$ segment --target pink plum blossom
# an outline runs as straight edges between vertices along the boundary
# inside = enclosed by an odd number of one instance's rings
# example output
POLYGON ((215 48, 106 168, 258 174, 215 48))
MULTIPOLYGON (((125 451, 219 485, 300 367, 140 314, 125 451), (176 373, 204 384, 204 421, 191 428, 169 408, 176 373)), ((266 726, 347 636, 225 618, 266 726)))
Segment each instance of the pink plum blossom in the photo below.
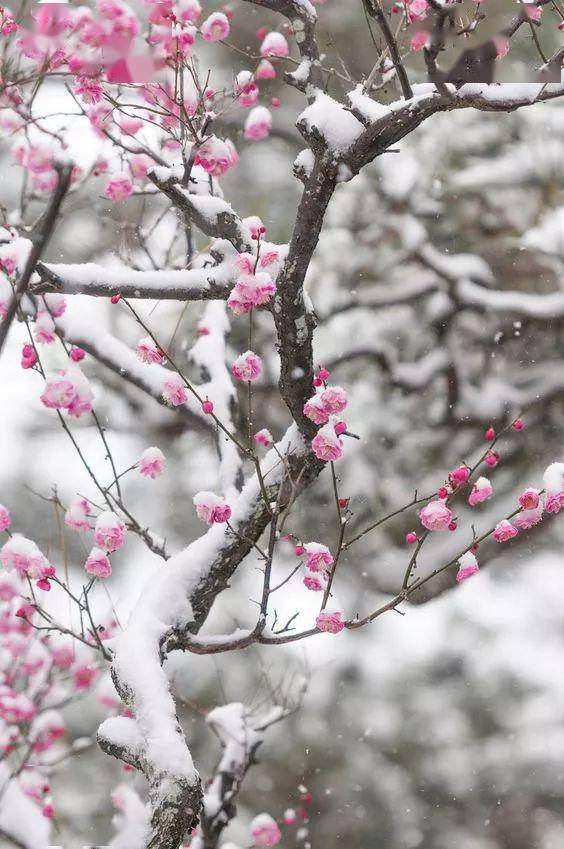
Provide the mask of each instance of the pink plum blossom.
POLYGON ((211 42, 222 40, 228 37, 230 29, 229 21, 226 15, 220 12, 214 12, 202 23, 200 29, 202 36, 206 41, 211 42))
POLYGON ((222 175, 238 163, 238 155, 232 143, 228 140, 222 140, 215 136, 210 136, 200 147, 196 153, 194 161, 195 165, 202 167, 207 173, 217 177, 222 175))
POLYGON ((429 502, 420 512, 419 517, 422 525, 427 529, 431 531, 440 531, 447 530, 453 518, 452 512, 443 501, 437 500, 429 502))
POLYGON ((161 450, 157 447, 153 446, 145 449, 140 458, 138 465, 140 474, 146 477, 155 478, 163 472, 165 463, 165 456, 161 450))
POLYGON ((245 122, 244 131, 245 138, 254 141, 262 140, 268 137, 272 128, 272 117, 270 112, 265 106, 256 106, 249 114, 245 122))
POLYGON ((510 521, 504 519, 497 524, 493 532, 493 538, 499 542, 505 542, 513 538, 518 535, 518 531, 510 521))
POLYGON ((164 360, 164 353, 154 341, 149 337, 145 337, 137 343, 136 350, 136 355, 142 362, 147 364, 160 363, 164 360))
POLYGON ((276 287, 269 274, 265 272, 259 272, 256 274, 245 274, 238 278, 227 300, 227 304, 236 315, 241 315, 249 312, 255 307, 261 306, 267 303, 275 293, 276 287))
POLYGON ((0 504, 0 533, 4 532, 10 528, 11 524, 11 519, 9 511, 4 505, 0 504))
POLYGON ((342 631, 345 626, 345 621, 342 612, 340 611, 326 609, 317 616, 316 621, 316 627, 321 631, 336 634, 342 631))
POLYGON ((15 570, 22 577, 26 576, 32 579, 40 579, 52 574, 52 568, 47 559, 33 541, 19 534, 15 534, 0 548, 0 562, 9 571, 15 570))
POLYGON ((328 414, 333 414, 341 412, 347 407, 348 401, 346 391, 341 387, 336 386, 332 387, 329 387, 322 391, 320 397, 323 405, 328 414))
POLYGON ((260 47, 260 52, 263 57, 269 57, 267 56, 283 58, 289 55, 289 47, 286 38, 280 33, 276 31, 272 31, 267 33, 260 47))
POLYGON ((520 530, 528 530, 540 522, 543 517, 543 510, 540 504, 537 508, 533 509, 523 510, 514 517, 513 522, 520 530))
POLYGON ((273 439, 272 435, 268 429, 264 428, 254 434, 254 439, 255 443, 267 447, 273 443, 273 439))
POLYGON ((326 462, 339 460, 343 453, 342 442, 335 433, 333 422, 330 421, 319 430, 317 434, 313 439, 311 445, 313 451, 318 459, 326 462))
POLYGON ((243 70, 237 75, 235 83, 235 92, 239 104, 247 109, 257 105, 259 98, 259 90, 251 71, 243 70))
POLYGON ((326 588, 328 579, 326 573, 315 573, 309 572, 304 576, 303 582, 307 589, 313 591, 321 591, 326 588))
POLYGON ((257 79, 271 79, 276 78, 277 74, 275 69, 271 62, 267 59, 263 59, 259 64, 256 70, 255 75, 257 79))
POLYGON ((21 359, 21 365, 23 369, 29 369, 33 367, 37 363, 38 359, 36 351, 32 344, 24 344, 22 348, 21 359))
POLYGON ((168 377, 164 380, 163 387, 163 398, 167 404, 174 407, 178 406, 186 402, 188 396, 185 385, 180 375, 175 372, 171 372, 168 377))
POLYGON ((231 370, 233 374, 238 380, 247 381, 254 381, 258 379, 262 372, 262 359, 252 351, 247 351, 242 354, 232 363, 231 370))
POLYGON ((537 489, 529 487, 523 491, 519 498, 519 503, 525 510, 535 509, 539 506, 540 498, 540 494, 537 489))
POLYGON ((461 465, 452 472, 450 473, 449 478, 452 484, 459 486, 468 481, 470 474, 470 469, 465 465, 461 465))
POLYGON ((476 481, 468 498, 468 502, 471 507, 490 498, 493 493, 493 489, 489 480, 484 477, 479 477, 476 481))
POLYGON ((320 395, 315 395, 307 401, 304 405, 303 411, 305 416, 318 425, 325 424, 328 420, 329 414, 320 395))
POLYGON ((38 313, 34 326, 34 338, 37 343, 44 344, 51 344, 56 338, 54 321, 49 313, 45 311, 42 311, 38 313))
POLYGON ((97 546, 107 552, 111 552, 115 551, 123 546, 125 537, 125 525, 114 511, 105 511, 97 517, 94 532, 94 541, 97 546))
POLYGON ((231 515, 231 509, 224 499, 212 492, 206 491, 201 491, 194 496, 193 501, 197 514, 200 519, 208 524, 219 523, 224 523, 228 521, 231 515))
POLYGON ((475 556, 472 552, 467 552, 461 556, 458 561, 459 567, 456 577, 456 581, 459 583, 469 578, 479 571, 479 568, 477 560, 475 556))
POLYGON ((79 497, 72 500, 66 511, 64 519, 66 525, 73 530, 77 531, 90 529, 90 524, 88 520, 90 509, 88 501, 83 498, 79 497))
POLYGON ((303 546, 307 558, 305 566, 311 571, 316 572, 325 571, 327 567, 331 566, 334 561, 332 556, 328 547, 323 544, 315 542, 310 542, 303 546))
POLYGON ((413 35, 410 42, 411 49, 416 52, 420 51, 427 47, 429 43, 429 33, 423 30, 420 30, 413 35))
POLYGON ((110 562, 104 551, 97 547, 93 547, 90 552, 84 566, 86 572, 101 579, 105 579, 111 575, 112 570, 110 562))
POLYGON ((105 197, 115 202, 120 202, 125 200, 130 197, 133 191, 133 185, 131 179, 126 175, 110 177, 105 185, 104 194, 105 197))
POLYGON ((261 813, 252 820, 250 827, 250 832, 255 846, 260 847, 271 847, 277 845, 281 838, 281 833, 277 823, 268 813, 261 813))

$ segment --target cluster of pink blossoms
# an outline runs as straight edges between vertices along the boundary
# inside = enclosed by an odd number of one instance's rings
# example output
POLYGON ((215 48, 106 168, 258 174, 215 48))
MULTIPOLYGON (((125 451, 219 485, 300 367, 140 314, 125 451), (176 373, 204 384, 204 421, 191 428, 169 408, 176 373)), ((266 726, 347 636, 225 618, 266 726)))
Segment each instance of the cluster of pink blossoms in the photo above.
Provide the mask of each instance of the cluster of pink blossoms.
POLYGON ((77 418, 86 413, 92 411, 93 393, 87 378, 76 364, 72 363, 56 375, 47 378, 40 399, 45 406, 52 409, 65 409, 72 416, 77 418))
POLYGON ((329 575, 329 570, 333 563, 334 559, 327 546, 316 542, 311 542, 304 545, 298 544, 294 552, 300 556, 306 554, 306 559, 305 566, 306 570, 306 574, 303 580, 304 585, 310 590, 315 591, 323 591, 327 586, 329 575))
POLYGON ((326 462, 338 460, 343 454, 343 443, 339 436, 347 431, 347 424, 337 416, 347 407, 348 401, 345 390, 338 386, 326 386, 325 382, 330 373, 323 369, 318 372, 314 380, 314 386, 319 387, 324 386, 323 390, 313 395, 303 406, 304 415, 316 424, 322 425, 312 441, 312 449, 319 460, 326 462))
POLYGON ((16 572, 20 578, 28 578, 35 581, 38 588, 44 590, 50 590, 50 579, 55 576, 55 569, 33 541, 20 534, 13 534, 0 550, 0 561, 5 569, 16 572))
POLYGON ((276 291, 276 285, 268 273, 264 272, 242 274, 237 280, 227 300, 227 304, 232 311, 237 315, 242 315, 248 313, 254 308, 261 306, 269 302, 276 291))
POLYGON ((231 515, 231 508, 223 498, 212 492, 206 491, 201 491, 194 496, 193 501, 198 517, 207 524, 221 523, 226 523, 229 519, 231 515))
MULTIPOLYGON (((125 526, 117 514, 112 511, 104 511, 97 517, 94 527, 94 544, 85 563, 86 572, 98 578, 108 578, 111 574, 111 565, 108 555, 122 547, 125 540, 125 526)), ((69 504, 64 517, 65 524, 73 531, 91 531, 90 519, 91 515, 89 502, 85 498, 78 497, 69 504)))

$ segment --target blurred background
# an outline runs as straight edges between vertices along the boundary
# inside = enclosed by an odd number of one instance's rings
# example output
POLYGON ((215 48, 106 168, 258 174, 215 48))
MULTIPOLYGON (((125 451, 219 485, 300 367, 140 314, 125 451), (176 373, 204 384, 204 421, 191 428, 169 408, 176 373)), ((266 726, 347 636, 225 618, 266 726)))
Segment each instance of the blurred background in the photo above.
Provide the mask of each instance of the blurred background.
MULTIPOLYGON (((474 512, 478 533, 512 510, 521 488, 539 485, 546 464, 564 458, 564 316, 534 308, 541 300, 501 302, 491 292, 516 291, 538 297, 564 289, 564 104, 553 103, 502 115, 464 111, 436 116, 336 193, 306 285, 318 317, 316 358, 352 398, 347 421, 361 441, 351 441, 339 469, 341 495, 349 497, 353 529, 409 501, 415 491, 433 493, 456 464, 478 457, 487 425, 501 427, 521 413, 527 427, 500 442, 501 463, 491 473, 495 497, 474 512)), ((167 663, 184 726, 202 776, 211 774, 220 746, 205 724, 205 713, 215 705, 239 700, 258 710, 271 701, 297 708, 290 718, 272 728, 240 796, 240 815, 224 838, 245 847, 249 819, 263 809, 279 818, 288 806, 307 809, 307 832, 286 828, 281 845, 372 849, 560 849, 564 846, 563 525, 558 519, 545 522, 509 545, 480 547, 481 573, 459 588, 449 570, 410 604, 358 632, 319 636, 289 648, 246 651, 213 658, 176 655, 167 663)), ((168 458, 167 473, 154 482, 130 475, 124 485, 130 510, 177 551, 202 531, 190 503, 195 491, 217 488, 217 460, 213 444, 89 357, 84 363, 118 468, 127 468, 148 445, 158 445, 168 458)), ((56 518, 48 501, 55 485, 63 503, 91 485, 53 415, 39 402, 40 378, 18 366, 24 329, 16 327, 1 361, 0 500, 55 563, 60 555, 56 518)), ((301 142, 293 126, 302 98, 277 80, 266 84, 265 94, 283 98, 270 140, 249 146, 242 138, 240 113, 225 128, 239 150, 242 162, 222 182, 223 192, 242 215, 260 215, 272 241, 287 241, 301 187, 290 173, 301 142)), ((133 256, 141 265, 135 229, 161 213, 158 199, 112 205, 100 197, 103 183, 94 181, 70 199, 48 257, 52 261, 106 263, 133 256)), ((143 792, 143 783, 91 745, 56 768, 53 781, 57 812, 54 842, 63 845, 106 844, 112 837, 110 792, 122 779, 143 792)), ((362 540, 344 555, 335 589, 337 600, 349 614, 369 612, 400 586, 407 560, 404 535, 418 525, 413 509, 362 540)), ((374 49, 360 5, 329 0, 320 10, 321 42, 337 57, 338 74, 358 80, 371 69, 374 49)), ((163 564, 134 538, 113 558, 114 576, 96 593, 97 616, 125 620, 141 588, 163 564)), ((185 369, 203 308, 197 304, 141 302, 139 311, 161 339, 169 341, 185 369)), ((289 420, 276 395, 277 364, 270 316, 257 316, 257 345, 267 366, 255 400, 256 425, 280 436, 289 420)), ((213 610, 205 632, 221 632, 253 622, 259 574, 251 556, 213 610)), ((294 515, 291 530, 303 539, 334 545, 336 532, 329 475, 320 477, 294 515)), ((102 670, 94 690, 67 710, 67 738, 91 740, 106 711, 99 700, 111 686, 102 670)), ((140 334, 125 308, 79 296, 69 306, 134 346, 140 334)), ((315 611, 297 576, 275 605, 281 619, 297 613, 296 627, 310 627, 315 611)), ((528 79, 536 60, 529 29, 524 28, 502 72, 511 79, 528 79)), ((420 575, 445 562, 467 541, 464 530, 430 542, 417 568, 420 575)), ((0 199, 8 209, 20 187, 7 132, 1 142, 0 199)), ((85 418, 73 426, 83 450, 102 477, 109 474, 98 434, 85 418)), ((255 10, 234 2, 237 44, 256 49, 255 29, 265 21, 255 10)), ((67 533, 73 581, 80 584, 87 542, 67 533)), ((280 545, 274 576, 283 577, 296 563, 291 546, 280 545)), ((234 321, 228 345, 233 356, 246 346, 244 323, 234 321)), ((65 98, 63 90, 47 87, 38 103, 44 111, 65 98)), ((164 257, 173 229, 166 217, 159 231, 164 257)), ((557 44, 558 31, 549 25, 543 31, 549 55, 557 44)), ((225 49, 213 56, 228 76, 232 57, 225 49)), ((346 84, 336 73, 328 87, 336 97, 346 84)), ((51 369, 59 365, 60 353, 44 352, 51 369)), ((381 91, 382 100, 398 98, 391 83, 381 91)), ((76 145, 95 146, 78 129, 76 145)), ((515 5, 499 1, 495 10, 511 13, 515 5)))

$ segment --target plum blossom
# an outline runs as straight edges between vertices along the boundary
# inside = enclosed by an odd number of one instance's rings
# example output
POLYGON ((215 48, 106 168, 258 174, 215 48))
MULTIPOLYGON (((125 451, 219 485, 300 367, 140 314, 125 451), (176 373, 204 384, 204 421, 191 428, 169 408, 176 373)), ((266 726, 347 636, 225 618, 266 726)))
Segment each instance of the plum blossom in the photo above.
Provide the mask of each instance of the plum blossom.
POLYGON ((4 505, 0 504, 0 533, 7 531, 11 525, 11 517, 9 511, 4 505))
POLYGON ((104 551, 97 547, 93 547, 90 552, 84 566, 86 572, 99 578, 103 579, 109 577, 112 571, 110 562, 104 551))
POLYGON ((229 21, 226 15, 220 12, 214 12, 202 23, 200 29, 202 36, 206 41, 211 42, 222 40, 228 37, 230 29, 229 21))
POLYGON ((460 583, 472 576, 479 571, 479 568, 477 560, 475 556, 472 552, 466 552, 458 559, 459 568, 456 577, 456 581, 460 583))
POLYGON ((564 506, 564 463, 556 462, 549 465, 545 471, 543 477, 544 487, 546 491, 545 502, 545 508, 548 513, 558 513, 564 506))
POLYGON ((514 517, 513 522, 520 530, 528 530, 540 522, 543 516, 543 510, 541 504, 536 508, 523 510, 514 517))
POLYGON ((411 49, 416 52, 423 50, 424 48, 428 46, 430 38, 429 33, 423 30, 420 30, 413 35, 410 42, 411 49))
POLYGON ((227 300, 227 304, 236 315, 241 315, 249 312, 255 307, 261 306, 267 303, 275 293, 276 287, 269 274, 265 272, 259 272, 256 274, 245 274, 238 278, 227 300))
POLYGON ((149 364, 162 362, 164 358, 164 353, 154 341, 149 337, 144 337, 137 343, 136 350, 137 357, 144 363, 149 364))
POLYGON ((422 525, 427 529, 431 531, 440 531, 447 530, 453 518, 452 512, 443 501, 436 500, 428 503, 419 513, 419 517, 422 525))
POLYGON ((308 572, 304 577, 303 582, 307 589, 314 591, 320 591, 325 590, 328 580, 327 574, 323 572, 317 573, 308 572))
POLYGON ((153 479, 163 472, 165 463, 165 456, 161 450, 157 447, 153 446, 145 449, 140 458, 138 465, 141 476, 142 475, 153 479))
POLYGON ((44 344, 51 344, 56 338, 54 321, 49 313, 45 311, 40 311, 37 316, 34 327, 34 338, 37 343, 44 344))
POLYGON ((65 296, 60 293, 49 293, 42 296, 47 310, 54 319, 62 316, 65 313, 67 305, 65 296))
POLYGON ((267 59, 262 59, 258 66, 256 70, 255 75, 257 79, 271 79, 276 78, 277 74, 275 69, 271 62, 267 59))
POLYGON ((263 57, 269 57, 267 56, 283 58, 289 55, 289 47, 286 38, 280 33, 276 31, 270 31, 264 38, 260 47, 260 52, 263 57))
POLYGON ((103 89, 98 79, 93 77, 80 76, 75 78, 74 93, 82 99, 86 104, 95 104, 101 101, 103 96, 103 89))
POLYGON ((262 372, 262 360, 258 355, 251 351, 247 351, 242 354, 232 363, 231 370, 233 374, 238 380, 247 381, 254 381, 258 379, 262 372))
POLYGON ((193 501, 197 514, 200 519, 208 524, 219 523, 224 523, 228 521, 231 515, 231 507, 227 504, 223 498, 212 492, 206 491, 201 491, 194 496, 193 501))
POLYGON ((348 401, 346 392, 341 386, 327 387, 321 394, 320 397, 324 407, 328 414, 333 414, 341 412, 347 407, 348 401))
POLYGON ((449 474, 449 479, 454 486, 459 486, 468 481, 470 474, 470 469, 465 465, 461 465, 449 474))
POLYGON ((73 530, 77 531, 90 529, 90 525, 88 519, 90 509, 88 501, 84 498, 78 497, 70 503, 66 511, 64 519, 66 525, 73 530))
POLYGON ((255 141, 263 140, 268 137, 272 128, 272 117, 270 112, 265 106, 256 106, 249 114, 245 122, 244 131, 245 138, 255 141))
POLYGON ((254 440, 256 444, 261 445, 265 447, 269 447, 273 443, 273 439, 272 435, 268 429, 265 428, 254 434, 254 440))
POLYGON ((36 351, 33 345, 28 343, 23 345, 22 349, 21 358, 21 365, 23 369, 29 369, 36 365, 38 359, 36 351))
POLYGON ((52 576, 54 572, 47 559, 33 541, 19 534, 15 534, 0 548, 0 562, 9 571, 15 570, 20 577, 28 577, 32 579, 39 579, 52 576))
POLYGON ((326 462, 339 460, 343 453, 342 444, 342 440, 336 435, 334 425, 331 420, 321 428, 313 439, 311 445, 313 451, 318 459, 326 462))
POLYGON ((305 566, 312 572, 319 572, 324 571, 333 564, 334 560, 328 547, 320 543, 314 542, 310 542, 303 546, 307 558, 305 566))
POLYGON ((224 174, 238 162, 238 155, 232 143, 228 140, 223 140, 214 135, 209 137, 200 147, 196 153, 194 160, 195 165, 199 165, 209 174, 216 177, 224 174))
POLYGON ((271 847, 277 845, 281 838, 281 833, 277 823, 268 813, 261 813, 252 820, 250 827, 250 832, 255 846, 260 847, 271 847))
POLYGON ((493 493, 493 489, 489 480, 484 477, 479 477, 476 481, 468 498, 468 502, 471 507, 490 498, 493 493))
POLYGON ((326 609, 317 616, 316 621, 316 627, 321 631, 336 634, 342 631, 345 626, 345 621, 342 612, 340 611, 326 609))
POLYGON ((540 498, 540 494, 537 489, 529 487, 519 496, 519 503, 525 510, 535 509, 539 506, 540 498))
POLYGON ((320 395, 315 395, 305 403, 303 409, 304 415, 316 424, 324 424, 328 421, 329 415, 324 405, 320 395))
POLYGON ((251 71, 243 70, 237 75, 235 83, 235 91, 239 104, 246 108, 253 107, 257 105, 259 97, 259 90, 251 71))
POLYGON ((504 519, 497 524, 493 532, 493 538, 499 542, 505 542, 513 538, 518 535, 518 531, 510 521, 504 519))
POLYGON ((185 403, 188 397, 185 385, 180 375, 175 372, 171 372, 165 380, 163 384, 163 390, 162 394, 163 398, 168 405, 175 407, 185 403))
POLYGON ((105 511, 97 517, 94 532, 95 545, 107 552, 112 552, 122 547, 124 543, 125 533, 125 525, 114 511, 105 511))
POLYGON ((125 200, 130 197, 133 191, 133 185, 131 179, 126 175, 114 176, 108 179, 104 189, 104 196, 114 202, 120 202, 125 200))

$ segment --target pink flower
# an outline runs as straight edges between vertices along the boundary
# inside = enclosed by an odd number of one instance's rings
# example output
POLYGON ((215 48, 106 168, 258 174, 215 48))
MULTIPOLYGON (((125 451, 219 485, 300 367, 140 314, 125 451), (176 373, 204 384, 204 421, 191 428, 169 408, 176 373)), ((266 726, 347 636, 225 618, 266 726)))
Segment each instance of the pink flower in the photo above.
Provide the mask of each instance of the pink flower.
POLYGON ((440 531, 447 530, 449 525, 452 521, 453 515, 451 510, 441 501, 431 501, 419 513, 421 524, 427 529, 431 531, 440 531))
POLYGON ((315 395, 307 401, 304 405, 303 411, 305 416, 318 425, 324 424, 328 421, 329 413, 326 408, 320 395, 315 395))
POLYGON ((9 512, 7 508, 0 504, 0 533, 4 532, 10 528, 11 524, 11 517, 9 512))
POLYGON ((484 477, 480 477, 476 481, 468 498, 468 502, 472 507, 490 498, 493 494, 493 490, 490 481, 484 477))
POLYGON ((239 160, 237 153, 232 143, 228 140, 222 140, 215 136, 210 136, 199 149, 195 156, 194 162, 201 167, 209 174, 213 176, 221 176, 231 168, 236 165, 239 160))
POLYGON ((514 517, 513 522, 520 530, 528 530, 537 524, 542 520, 543 512, 542 508, 540 505, 536 508, 522 511, 514 517))
POLYGON ((152 478, 153 479, 163 472, 165 463, 165 456, 161 450, 157 447, 148 447, 142 454, 138 464, 141 475, 152 478))
POLYGON ((317 616, 316 621, 316 627, 321 631, 336 634, 342 631, 346 625, 341 611, 337 611, 326 609, 317 616))
POLYGON ((80 76, 75 78, 74 93, 83 99, 83 101, 89 104, 95 104, 102 100, 103 94, 103 89, 98 79, 92 77, 80 76))
POLYGON ((202 12, 202 8, 198 0, 180 0, 175 4, 178 10, 177 14, 181 21, 188 23, 195 23, 198 19, 202 12))
POLYGON ((104 551, 97 547, 93 547, 91 550, 84 567, 86 572, 101 579, 105 579, 111 575, 112 570, 110 562, 104 551))
POLYGON ((136 356, 144 363, 150 364, 155 363, 161 363, 164 358, 164 353, 150 337, 145 337, 139 341, 136 347, 136 356))
POLYGON ((146 179, 148 171, 154 164, 152 160, 145 154, 137 154, 139 155, 132 156, 130 162, 130 166, 133 177, 140 180, 146 179))
POLYGON ((65 295, 58 293, 48 293, 43 296, 43 301, 45 302, 47 311, 52 317, 56 318, 60 317, 65 313, 67 305, 65 295))
POLYGON ((0 561, 8 571, 14 570, 22 577, 26 576, 32 579, 39 579, 48 576, 52 576, 53 571, 47 559, 42 553, 34 542, 19 534, 15 534, 0 548, 0 561))
POLYGON ((327 577, 326 573, 321 573, 315 574, 310 572, 304 577, 303 582, 307 589, 313 591, 321 591, 325 589, 327 585, 327 577))
POLYGON ((125 525, 113 511, 105 511, 98 516, 96 521, 94 533, 94 539, 96 546, 110 553, 122 547, 124 543, 125 531, 125 525))
POLYGON ((450 474, 449 477, 450 481, 457 486, 458 486, 464 483, 468 480, 470 475, 470 471, 468 467, 464 465, 461 465, 450 474))
POLYGON ((258 444, 267 447, 273 443, 273 439, 272 435, 268 429, 265 428, 255 433, 254 437, 254 441, 258 444))
POLYGON ((417 52, 423 50, 429 43, 429 33, 423 30, 420 30, 413 35, 411 39, 410 45, 412 50, 417 52))
POLYGON ((535 509, 539 506, 540 498, 540 494, 538 490, 533 488, 528 488, 519 496, 519 504, 525 509, 535 509))
POLYGON ((338 460, 343 455, 342 442, 335 433, 334 425, 330 422, 322 427, 312 441, 311 447, 317 458, 326 462, 338 460))
POLYGON ((416 543, 418 539, 417 534, 414 530, 410 532, 406 533, 405 538, 407 544, 412 544, 416 543))
POLYGON ((347 407, 348 401, 346 393, 344 389, 338 386, 329 387, 322 392, 320 396, 324 408, 328 414, 333 414, 341 412, 347 407))
POLYGON ((509 39, 503 36, 494 36, 492 40, 496 49, 497 53, 496 59, 501 59, 505 57, 508 53, 510 49, 511 44, 509 39))
POLYGON ((247 351, 242 354, 232 363, 231 370, 233 374, 238 380, 251 381, 258 379, 262 371, 262 362, 260 357, 251 351, 247 351))
POLYGON ((115 176, 108 179, 104 191, 104 196, 109 199, 115 202, 123 201, 130 197, 133 191, 133 185, 131 180, 128 176, 122 175, 124 176, 115 176))
POLYGON ((325 545, 315 542, 311 542, 304 545, 304 550, 306 554, 306 568, 313 572, 319 572, 326 571, 326 568, 332 565, 334 561, 329 549, 325 545))
POLYGON ((178 406, 186 402, 187 398, 187 392, 183 381, 179 374, 175 372, 171 372, 164 382, 162 396, 166 403, 174 407, 178 406))
POLYGON ((281 838, 281 832, 275 820, 267 813, 261 813, 254 818, 251 823, 250 828, 251 835, 255 846, 262 847, 269 847, 277 845, 281 838))
POLYGON ((210 15, 201 25, 200 29, 202 36, 206 41, 211 42, 222 40, 228 37, 230 29, 229 21, 226 15, 219 12, 215 12, 210 15))
POLYGON ((543 481, 546 492, 545 503, 545 508, 548 513, 558 513, 564 505, 564 464, 556 462, 549 465, 545 471, 543 481))
POLYGON ((245 108, 253 107, 257 105, 259 98, 259 90, 251 71, 244 70, 239 73, 236 78, 234 90, 240 105, 245 108))
POLYGON ((201 491, 194 496, 193 501, 197 514, 200 519, 208 524, 219 523, 224 523, 228 521, 231 515, 231 509, 224 499, 212 492, 205 491, 201 491))
POLYGON ((74 388, 74 396, 68 408, 68 414, 78 419, 83 414, 91 411, 94 396, 88 380, 78 366, 71 364, 66 368, 66 373, 71 380, 74 388))
POLYGON ((91 666, 86 665, 75 668, 73 676, 74 685, 77 690, 88 689, 94 680, 96 675, 96 669, 91 666))
POLYGON ((70 645, 60 645, 53 648, 52 647, 51 654, 53 662, 58 668, 64 669, 69 668, 73 664, 75 657, 75 653, 73 647, 70 645))
POLYGON ((23 369, 28 369, 33 367, 37 363, 38 359, 34 346, 30 344, 24 344, 22 348, 21 361, 21 365, 23 369))
POLYGON ((37 316, 34 327, 34 337, 36 342, 42 344, 51 344, 56 338, 54 322, 50 314, 45 311, 40 311, 37 316))
POLYGON ((286 38, 280 33, 276 31, 270 31, 265 37, 260 47, 260 52, 263 57, 271 56, 283 58, 289 55, 289 47, 286 38))
POLYGON ((517 536, 518 530, 509 521, 504 519, 497 524, 493 532, 493 538, 499 542, 505 542, 517 536))
POLYGON ((246 139, 257 141, 262 140, 268 137, 272 128, 272 118, 271 114, 267 108, 262 106, 257 106, 251 110, 245 122, 244 133, 246 139))
POLYGON ((467 579, 480 570, 476 558, 472 552, 467 552, 461 556, 458 561, 459 565, 459 569, 455 580, 459 583, 467 579))
POLYGON ((276 78, 277 74, 275 69, 271 62, 267 59, 263 59, 259 64, 256 70, 255 75, 257 79, 271 79, 276 78))
POLYGON ((90 509, 89 504, 86 499, 78 497, 71 502, 65 514, 64 520, 66 525, 73 530, 77 531, 90 529, 90 525, 88 519, 90 509))
POLYGON ((276 291, 276 286, 270 277, 266 272, 260 272, 256 274, 244 274, 237 280, 231 292, 227 301, 228 305, 236 315, 240 315, 250 312, 251 309, 263 305, 268 302, 276 291))

